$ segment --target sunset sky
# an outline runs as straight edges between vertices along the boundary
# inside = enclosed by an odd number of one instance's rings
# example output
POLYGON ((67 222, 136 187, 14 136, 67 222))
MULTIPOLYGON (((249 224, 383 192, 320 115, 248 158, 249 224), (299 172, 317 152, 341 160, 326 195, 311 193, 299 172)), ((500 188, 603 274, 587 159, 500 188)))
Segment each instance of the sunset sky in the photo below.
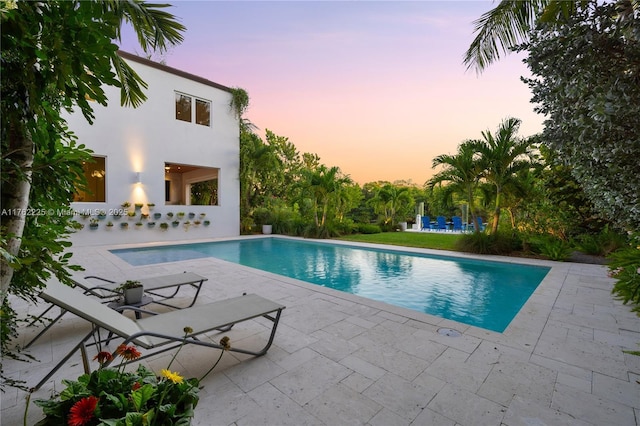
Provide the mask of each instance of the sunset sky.
MULTIPOLYGON (((265 128, 289 139, 299 151, 318 154, 325 165, 338 167, 357 182, 408 180, 421 185, 433 174, 432 159, 439 154, 453 154, 464 139, 480 138, 483 130, 494 131, 503 118, 511 116, 522 119, 520 136, 528 136, 541 131, 543 117, 533 112, 530 90, 519 78, 529 73, 520 55, 510 54, 479 75, 462 64, 463 55, 473 38, 473 21, 496 4, 490 1, 344 2, 325 1, 259 2, 177 1, 170 10, 186 26, 185 41, 165 55, 166 64, 230 87, 243 87, 252 99, 246 117, 259 128, 258 133, 264 138, 265 128)), ((132 36, 126 36, 121 46, 126 52, 141 53, 132 36)))

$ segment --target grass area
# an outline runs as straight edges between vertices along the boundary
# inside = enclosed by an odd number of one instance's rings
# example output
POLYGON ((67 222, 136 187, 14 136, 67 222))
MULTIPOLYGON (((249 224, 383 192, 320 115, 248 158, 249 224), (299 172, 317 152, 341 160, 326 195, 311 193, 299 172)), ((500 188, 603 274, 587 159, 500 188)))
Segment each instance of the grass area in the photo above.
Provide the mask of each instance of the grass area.
POLYGON ((424 232, 385 232, 376 234, 357 234, 336 238, 340 240, 369 243, 384 244, 412 247, 445 250, 455 250, 454 245, 461 234, 454 234, 424 232))

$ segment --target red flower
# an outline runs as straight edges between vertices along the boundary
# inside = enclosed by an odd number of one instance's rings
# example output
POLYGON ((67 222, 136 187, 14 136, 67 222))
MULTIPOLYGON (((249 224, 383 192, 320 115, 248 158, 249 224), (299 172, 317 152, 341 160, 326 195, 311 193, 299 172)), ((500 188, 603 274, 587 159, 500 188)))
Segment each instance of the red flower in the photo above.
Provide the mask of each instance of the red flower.
POLYGON ((109 352, 105 351, 101 351, 93 358, 94 362, 96 359, 101 365, 107 362, 110 362, 113 358, 112 354, 109 352))
POLYGON ((91 420, 98 403, 98 397, 93 396, 83 398, 77 402, 71 407, 68 420, 68 426, 83 426, 88 424, 91 420))
POLYGON ((134 360, 140 357, 141 353, 137 350, 135 346, 125 346, 124 344, 120 344, 122 345, 119 345, 115 352, 116 354, 129 361, 134 360))
POLYGON ((132 386, 132 391, 134 391, 138 390, 142 386, 140 382, 134 382, 132 386))

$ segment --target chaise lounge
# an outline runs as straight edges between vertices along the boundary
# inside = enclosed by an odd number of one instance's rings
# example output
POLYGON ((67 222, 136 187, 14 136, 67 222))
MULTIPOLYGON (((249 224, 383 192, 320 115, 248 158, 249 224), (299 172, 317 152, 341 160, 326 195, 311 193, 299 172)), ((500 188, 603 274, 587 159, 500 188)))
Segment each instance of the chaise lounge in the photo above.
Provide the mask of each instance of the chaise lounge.
MULTIPOLYGON (((52 278, 40 295, 41 298, 90 322, 93 326, 91 332, 84 336, 42 380, 30 390, 38 390, 76 351, 81 350, 85 373, 90 373, 86 347, 93 344, 87 342, 101 329, 108 331, 110 336, 106 341, 108 342, 113 334, 124 339, 123 344, 134 344, 148 351, 139 360, 179 347, 183 343, 222 349, 221 345, 197 339, 200 335, 213 331, 225 331, 235 324, 263 316, 273 323, 269 337, 263 349, 254 350, 232 347, 230 351, 257 356, 265 355, 274 339, 281 312, 286 307, 254 294, 247 295, 159 314, 136 308, 127 307, 135 311, 143 312, 150 315, 139 319, 131 319, 72 288, 52 278), (190 327, 191 332, 185 336, 185 327, 190 327)), ((98 345, 105 342, 98 339, 98 345)))
MULTIPOLYGON (((152 277, 138 280, 142 285, 145 292, 154 296, 153 303, 177 309, 182 309, 182 307, 172 304, 167 303, 166 300, 175 297, 183 286, 195 287, 196 292, 187 308, 194 305, 197 299, 203 283, 209 279, 191 272, 185 272, 176 274, 152 277), (169 289, 168 293, 160 291, 169 289)), ((72 279, 76 288, 83 291, 84 294, 96 297, 106 302, 111 302, 121 297, 121 293, 117 290, 118 282, 97 276, 81 276, 77 273, 72 273, 72 279), (99 285, 93 282, 89 282, 88 279, 99 280, 99 285)), ((25 345, 25 349, 29 347, 53 326, 67 312, 63 308, 61 313, 50 321, 44 329, 25 345)), ((29 325, 32 325, 38 321, 52 309, 55 305, 51 304, 45 311, 32 321, 29 325)))

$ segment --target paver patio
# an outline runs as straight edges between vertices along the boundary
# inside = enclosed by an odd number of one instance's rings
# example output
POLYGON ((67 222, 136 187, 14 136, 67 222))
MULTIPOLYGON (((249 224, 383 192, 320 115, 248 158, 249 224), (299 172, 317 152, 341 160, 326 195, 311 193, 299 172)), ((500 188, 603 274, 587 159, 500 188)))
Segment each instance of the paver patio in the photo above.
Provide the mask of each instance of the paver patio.
MULTIPOLYGON (((107 246, 77 248, 73 259, 92 274, 120 280, 189 271, 208 277, 197 303, 201 304, 252 292, 286 305, 273 347, 260 359, 225 352, 221 363, 204 381, 193 425, 463 425, 640 425, 640 358, 622 350, 640 350, 640 318, 610 295, 613 282, 604 266, 482 256, 467 256, 553 266, 550 272, 504 333, 497 333, 211 258, 133 268, 109 253, 107 246), (458 338, 438 334, 439 328, 452 328, 463 333, 458 338)), ((3 359, 5 372, 34 385, 90 327, 86 322, 69 314, 31 347, 30 353, 40 361, 24 363, 3 359)), ((211 365, 218 353, 207 348, 185 347, 171 367, 187 377, 200 377, 211 365)), ((10 387, 2 396, 1 425, 22 425, 27 394, 10 387)), ((79 353, 31 398, 47 398, 53 389, 62 390, 60 379, 77 377, 82 371, 79 353)), ((225 334, 233 341, 263 338, 268 325, 258 320, 240 324, 225 334)), ((145 361, 157 371, 167 366, 171 353, 145 361)), ((42 417, 41 410, 31 403, 26 424, 32 425, 42 417)), ((27 328, 21 335, 24 343, 37 331, 27 328)), ((37 314, 43 307, 24 304, 24 309, 37 314)), ((444 254, 440 252, 414 249, 418 252, 444 254)), ((217 340, 223 335, 213 334, 210 339, 217 340)), ((189 294, 185 293, 184 303, 188 304, 189 294)))

